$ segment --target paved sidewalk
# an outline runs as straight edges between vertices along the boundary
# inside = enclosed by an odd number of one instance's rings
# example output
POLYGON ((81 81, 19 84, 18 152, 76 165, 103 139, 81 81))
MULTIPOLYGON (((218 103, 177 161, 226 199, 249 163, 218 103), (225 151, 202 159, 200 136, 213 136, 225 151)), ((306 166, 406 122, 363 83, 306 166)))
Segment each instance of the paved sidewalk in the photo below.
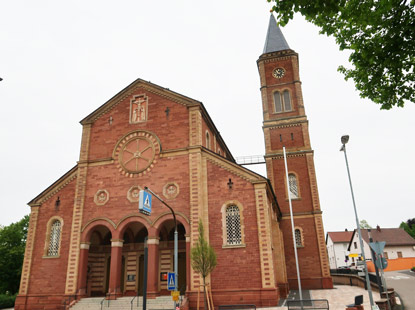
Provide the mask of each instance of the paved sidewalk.
MULTIPOLYGON (((363 305, 366 310, 371 310, 368 292, 364 289, 356 286, 350 286, 340 285, 338 286, 334 286, 334 289, 328 290, 312 290, 311 293, 312 299, 327 299, 329 302, 330 310, 345 310, 347 304, 354 304, 354 297, 358 295, 363 295, 363 299, 364 301, 363 305)), ((373 297, 374 301, 375 301, 380 299, 379 293, 373 291, 373 297)))
MULTIPOLYGON (((329 302, 329 310, 345 310, 347 304, 352 304, 354 301, 354 297, 358 295, 363 295, 364 301, 363 305, 364 305, 365 310, 371 310, 368 292, 362 288, 354 286, 339 285, 334 287, 334 289, 310 290, 310 295, 311 299, 327 299, 329 302)), ((286 305, 281 307, 259 308, 265 310, 285 310, 287 309, 286 305)), ((375 301, 379 299, 379 295, 377 292, 373 292, 373 297, 375 301)))

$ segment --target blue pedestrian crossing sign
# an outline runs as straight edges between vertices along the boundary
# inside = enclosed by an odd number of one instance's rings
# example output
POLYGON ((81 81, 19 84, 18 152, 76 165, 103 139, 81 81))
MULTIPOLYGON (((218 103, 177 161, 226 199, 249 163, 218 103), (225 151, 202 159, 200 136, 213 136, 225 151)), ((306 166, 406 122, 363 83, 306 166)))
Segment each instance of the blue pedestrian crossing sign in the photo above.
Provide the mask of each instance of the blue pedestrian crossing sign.
POLYGON ((139 193, 139 212, 149 215, 151 214, 152 206, 152 198, 151 194, 146 191, 142 190, 139 193))
POLYGON ((175 280, 175 273, 173 272, 168 272, 168 275, 167 288, 170 292, 171 291, 176 289, 175 280))

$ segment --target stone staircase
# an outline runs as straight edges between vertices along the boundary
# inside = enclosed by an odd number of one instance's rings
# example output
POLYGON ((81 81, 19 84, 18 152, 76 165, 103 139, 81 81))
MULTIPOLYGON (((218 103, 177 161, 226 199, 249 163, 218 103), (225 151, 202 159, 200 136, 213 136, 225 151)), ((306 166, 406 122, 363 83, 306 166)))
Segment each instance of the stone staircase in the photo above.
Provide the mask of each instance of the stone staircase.
MULTIPOLYGON (((101 310, 101 301, 102 305, 102 310, 115 310, 113 309, 122 310, 141 310, 143 307, 143 297, 141 296, 135 298, 130 296, 128 297, 122 297, 115 300, 106 300, 102 301, 104 297, 99 297, 83 298, 70 308, 72 310, 101 310), (131 301, 133 300, 133 304, 131 309, 131 301), (138 306, 137 303, 137 298, 138 298, 138 306)), ((161 296, 154 299, 147 299, 147 304, 146 309, 151 310, 166 310, 168 309, 175 310, 174 303, 171 296, 161 296)))

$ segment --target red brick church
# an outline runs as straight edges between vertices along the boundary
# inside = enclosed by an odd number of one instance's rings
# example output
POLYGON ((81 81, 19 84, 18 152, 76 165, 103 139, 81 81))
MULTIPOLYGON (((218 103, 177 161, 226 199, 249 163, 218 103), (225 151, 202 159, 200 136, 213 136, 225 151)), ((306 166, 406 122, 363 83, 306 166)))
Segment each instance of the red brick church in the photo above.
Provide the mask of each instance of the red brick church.
POLYGON ((215 305, 240 303, 273 306, 292 289, 297 287, 297 280, 287 192, 293 200, 296 244, 303 288, 332 288, 313 158, 299 75, 298 54, 289 47, 271 14, 264 51, 257 61, 262 101, 267 178, 237 164, 204 106, 201 102, 141 79, 136 80, 82 120, 83 131, 79 160, 75 166, 30 202, 31 214, 19 294, 16 300, 16 309, 58 309, 70 295, 80 299, 92 296, 134 296, 142 292, 144 239, 148 237, 148 299, 167 294, 165 273, 173 270, 173 239, 174 223, 170 211, 154 198, 152 214, 148 216, 138 212, 138 193, 147 185, 176 210, 179 236, 178 255, 178 287, 194 308, 201 277, 192 270, 190 263, 190 250, 198 238, 198 220, 202 219, 207 239, 217 254, 217 266, 209 278, 215 305), (287 150, 290 191, 287 190, 282 146, 287 150))

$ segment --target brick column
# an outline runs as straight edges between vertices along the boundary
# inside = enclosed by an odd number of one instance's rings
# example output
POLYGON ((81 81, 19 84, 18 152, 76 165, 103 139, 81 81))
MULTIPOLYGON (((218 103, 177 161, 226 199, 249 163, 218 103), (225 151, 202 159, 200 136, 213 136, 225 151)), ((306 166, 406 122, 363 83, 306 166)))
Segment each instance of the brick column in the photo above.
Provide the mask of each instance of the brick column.
POLYGON ((122 295, 121 288, 121 280, 122 264, 122 260, 123 240, 119 239, 111 239, 111 260, 110 271, 109 290, 108 294, 110 299, 116 299, 116 297, 122 295))
POLYGON ((148 238, 147 244, 148 246, 148 270, 147 287, 147 291, 148 297, 156 297, 159 293, 158 287, 159 269, 159 238, 154 236, 148 238))
POLYGON ((78 283, 77 294, 81 297, 86 297, 87 295, 87 279, 88 259, 90 243, 88 242, 81 242, 80 247, 80 256, 79 260, 78 277, 78 283))

